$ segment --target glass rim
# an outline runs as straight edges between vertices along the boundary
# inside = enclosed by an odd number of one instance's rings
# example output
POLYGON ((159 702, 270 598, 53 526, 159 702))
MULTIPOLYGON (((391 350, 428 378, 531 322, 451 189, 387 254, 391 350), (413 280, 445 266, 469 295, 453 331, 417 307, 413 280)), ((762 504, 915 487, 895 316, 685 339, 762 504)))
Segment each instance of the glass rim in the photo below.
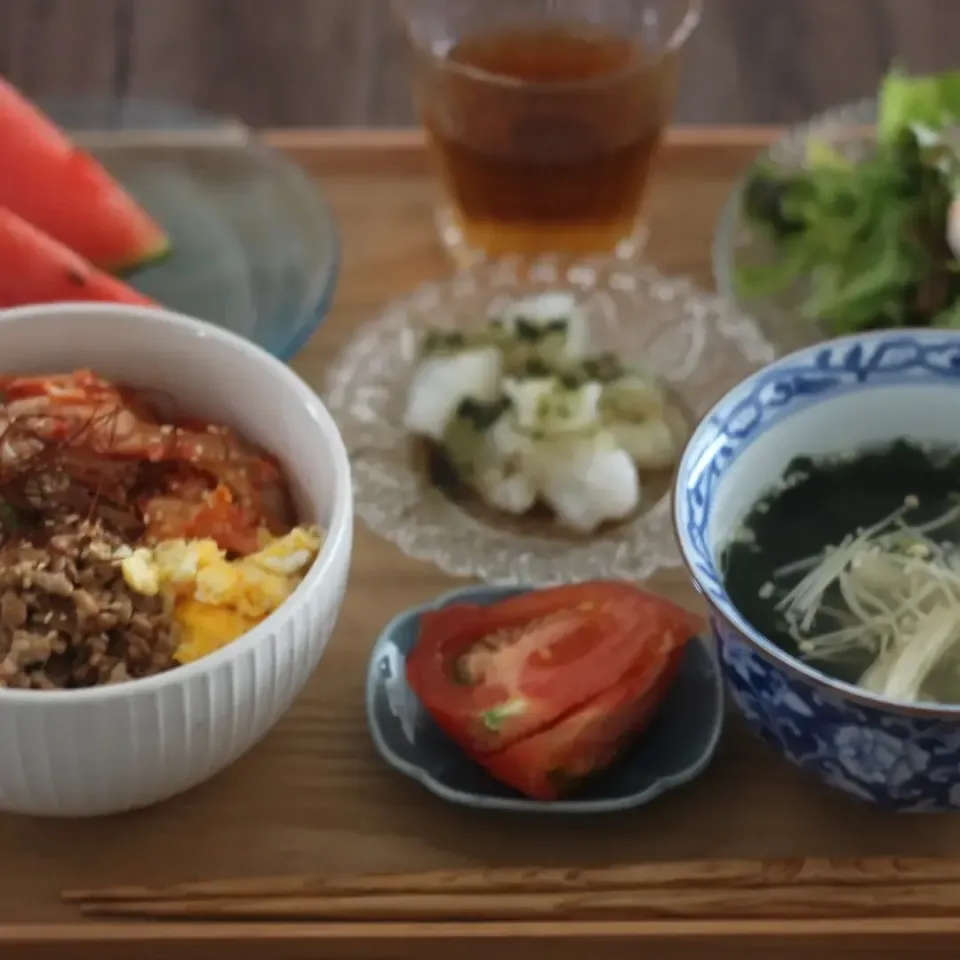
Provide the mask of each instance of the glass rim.
MULTIPOLYGON (((656 69, 667 57, 683 48, 701 21, 704 7, 704 0, 685 0, 686 9, 682 19, 654 58, 640 62, 633 62, 615 72, 580 80, 549 82, 535 82, 492 72, 469 64, 458 63, 438 54, 430 48, 417 40, 410 26, 411 17, 406 13, 404 0, 391 0, 391 6, 395 15, 402 26, 409 44, 416 52, 425 54, 443 70, 489 85, 513 89, 544 92, 566 92, 604 86, 643 71, 656 69)), ((632 46, 640 47, 631 34, 632 46)))

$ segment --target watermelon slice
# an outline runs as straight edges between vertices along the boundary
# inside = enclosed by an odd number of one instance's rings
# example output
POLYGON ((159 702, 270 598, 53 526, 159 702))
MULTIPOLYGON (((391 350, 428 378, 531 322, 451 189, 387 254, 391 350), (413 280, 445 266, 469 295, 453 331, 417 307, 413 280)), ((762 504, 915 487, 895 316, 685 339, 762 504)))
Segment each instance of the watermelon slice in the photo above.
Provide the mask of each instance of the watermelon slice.
POLYGON ((72 250, 7 209, 0 206, 0 309, 40 303, 88 301, 99 301, 153 306, 153 301, 115 278, 98 270, 72 250))
POLYGON ((165 255, 170 243, 162 230, 93 158, 73 145, 67 136, 7 82, 0 78, 0 204, 72 249, 95 266, 112 272, 137 266, 165 255))

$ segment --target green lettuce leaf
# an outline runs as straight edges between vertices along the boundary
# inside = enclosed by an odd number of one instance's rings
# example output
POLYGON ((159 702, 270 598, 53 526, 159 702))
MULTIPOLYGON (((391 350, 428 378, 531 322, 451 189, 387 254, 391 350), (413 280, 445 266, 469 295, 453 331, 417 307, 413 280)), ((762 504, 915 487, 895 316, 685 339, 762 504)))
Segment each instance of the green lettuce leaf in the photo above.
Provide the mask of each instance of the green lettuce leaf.
POLYGON ((960 71, 953 71, 931 76, 909 76, 899 70, 893 70, 884 79, 880 87, 878 124, 880 140, 891 143, 906 127, 919 126, 940 130, 960 120, 960 71))

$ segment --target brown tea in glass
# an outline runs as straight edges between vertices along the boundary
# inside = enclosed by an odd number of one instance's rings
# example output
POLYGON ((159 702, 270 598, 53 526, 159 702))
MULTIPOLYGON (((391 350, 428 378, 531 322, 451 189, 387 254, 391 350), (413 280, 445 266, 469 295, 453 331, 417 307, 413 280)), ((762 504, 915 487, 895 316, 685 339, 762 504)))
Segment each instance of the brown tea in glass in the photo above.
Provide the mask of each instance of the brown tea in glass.
POLYGON ((698 0, 609 0, 573 2, 490 0, 401 0, 397 5, 410 35, 415 58, 418 101, 447 197, 438 219, 443 240, 461 260, 484 256, 559 254, 635 254, 641 234, 640 209, 651 166, 675 102, 679 50, 699 18, 698 0))

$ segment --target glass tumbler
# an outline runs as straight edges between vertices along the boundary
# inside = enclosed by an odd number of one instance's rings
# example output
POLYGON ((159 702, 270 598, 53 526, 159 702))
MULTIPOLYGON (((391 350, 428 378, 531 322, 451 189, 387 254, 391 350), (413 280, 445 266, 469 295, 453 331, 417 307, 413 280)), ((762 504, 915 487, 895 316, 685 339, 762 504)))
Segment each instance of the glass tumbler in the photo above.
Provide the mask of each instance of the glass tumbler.
POLYGON ((640 212, 653 161, 675 105, 680 53, 701 18, 701 0, 397 0, 393 4, 409 38, 418 104, 444 189, 444 200, 436 215, 442 243, 462 262, 514 255, 533 257, 546 254, 636 256, 645 236, 640 212))

